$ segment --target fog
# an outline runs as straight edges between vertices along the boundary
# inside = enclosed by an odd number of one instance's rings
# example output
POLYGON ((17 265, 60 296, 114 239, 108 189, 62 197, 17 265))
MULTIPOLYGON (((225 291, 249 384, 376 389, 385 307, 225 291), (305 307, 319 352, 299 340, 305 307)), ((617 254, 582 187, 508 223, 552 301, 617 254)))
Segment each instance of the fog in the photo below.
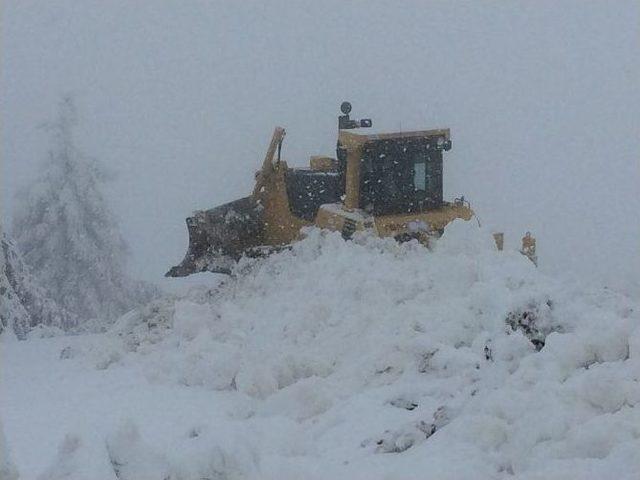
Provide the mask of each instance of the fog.
POLYGON ((47 148, 47 134, 37 126, 54 116, 60 96, 69 93, 75 95, 81 119, 77 140, 84 151, 111 166, 118 176, 108 192, 131 248, 131 271, 139 277, 155 280, 182 258, 188 244, 184 219, 193 209, 206 208, 248 194, 275 124, 288 129, 282 156, 292 165, 305 165, 310 154, 334 154, 339 103, 350 100, 354 116, 373 118, 375 132, 451 127, 454 148, 445 156, 445 197, 465 195, 485 226, 505 232, 507 245, 515 248, 526 229, 537 237, 540 268, 551 274, 569 275, 630 290, 640 287, 640 59, 640 3, 636 1, 412 2, 293 2, 113 1, 3 1, 2 34, 2 176, 3 222, 9 222, 15 191, 35 174, 47 148))

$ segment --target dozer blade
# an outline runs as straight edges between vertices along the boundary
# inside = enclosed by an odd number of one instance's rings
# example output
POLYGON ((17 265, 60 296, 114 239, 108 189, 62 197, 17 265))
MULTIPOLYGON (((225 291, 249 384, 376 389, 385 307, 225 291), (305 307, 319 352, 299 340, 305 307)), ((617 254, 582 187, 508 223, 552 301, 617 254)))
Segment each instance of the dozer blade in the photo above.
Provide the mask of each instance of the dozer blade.
POLYGON ((262 207, 255 202, 252 197, 246 197, 208 210, 197 211, 190 217, 186 221, 189 234, 189 244, 187 252, 182 262, 178 265, 173 267, 165 274, 169 277, 180 277, 199 272, 206 271, 229 274, 233 266, 244 254, 255 250, 262 244, 263 230, 262 207))

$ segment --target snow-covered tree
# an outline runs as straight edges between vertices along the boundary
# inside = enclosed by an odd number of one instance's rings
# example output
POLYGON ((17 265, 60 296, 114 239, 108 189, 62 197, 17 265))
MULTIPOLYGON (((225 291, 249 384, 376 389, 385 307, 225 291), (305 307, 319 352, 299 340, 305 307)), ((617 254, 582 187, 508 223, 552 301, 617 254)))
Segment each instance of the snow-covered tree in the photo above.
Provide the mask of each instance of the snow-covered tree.
POLYGON ((14 265, 19 259, 8 240, 3 233, 1 241, 0 270, 0 333, 7 331, 13 331, 20 338, 24 338, 29 329, 30 320, 29 316, 11 282, 9 278, 14 276, 14 265))
POLYGON ((112 320, 136 304, 141 294, 149 292, 138 282, 132 282, 125 273, 127 248, 114 217, 102 192, 103 186, 111 177, 96 160, 85 155, 75 146, 74 129, 77 124, 77 116, 72 98, 66 97, 60 102, 58 118, 46 127, 52 135, 52 144, 37 180, 22 192, 14 218, 13 231, 18 247, 40 282, 58 304, 77 315, 84 321, 92 320, 102 322, 112 320))
POLYGON ((75 316, 61 308, 50 298, 47 293, 38 283, 31 273, 13 244, 0 225, 0 334, 4 331, 13 331, 18 338, 24 338, 33 327, 40 325, 68 330, 75 327, 77 320, 75 316))

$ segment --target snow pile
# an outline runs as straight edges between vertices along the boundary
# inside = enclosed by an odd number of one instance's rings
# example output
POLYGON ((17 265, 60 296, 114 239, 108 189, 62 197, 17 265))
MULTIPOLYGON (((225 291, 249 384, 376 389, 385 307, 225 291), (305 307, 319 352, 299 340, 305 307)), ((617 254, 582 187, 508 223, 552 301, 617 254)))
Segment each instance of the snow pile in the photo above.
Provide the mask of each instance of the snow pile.
POLYGON ((14 464, 13 463, 3 430, 3 426, 0 420, 0 480, 15 480, 18 478, 18 474, 14 464))
POLYGON ((85 465, 102 465, 94 478, 148 479, 251 478, 439 479, 516 478, 520 479, 603 478, 631 479, 640 469, 640 382, 640 338, 638 306, 626 298, 606 290, 587 291, 543 277, 519 252, 497 252, 490 235, 470 222, 454 222, 430 253, 417 244, 363 237, 345 243, 339 235, 310 230, 305 240, 268 259, 242 262, 231 279, 192 291, 186 298, 158 300, 121 318, 107 337, 77 346, 80 355, 67 351, 69 362, 89 363, 105 378, 135 378, 144 400, 122 387, 113 399, 116 421, 103 421, 103 430, 77 428, 69 434, 42 479, 82 478, 85 465))

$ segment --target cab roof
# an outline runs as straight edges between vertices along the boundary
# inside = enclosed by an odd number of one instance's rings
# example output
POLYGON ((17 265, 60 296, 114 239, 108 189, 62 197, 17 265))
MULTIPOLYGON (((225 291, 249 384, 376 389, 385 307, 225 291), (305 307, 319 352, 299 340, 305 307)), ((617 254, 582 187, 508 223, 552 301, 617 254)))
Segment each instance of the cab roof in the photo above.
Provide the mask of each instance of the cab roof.
POLYGON ((445 128, 443 129, 438 129, 402 132, 385 133, 365 134, 356 133, 349 130, 339 130, 339 141, 346 147, 357 147, 369 142, 379 140, 401 139, 405 138, 434 137, 438 137, 442 136, 446 140, 450 139, 450 128, 445 128))

